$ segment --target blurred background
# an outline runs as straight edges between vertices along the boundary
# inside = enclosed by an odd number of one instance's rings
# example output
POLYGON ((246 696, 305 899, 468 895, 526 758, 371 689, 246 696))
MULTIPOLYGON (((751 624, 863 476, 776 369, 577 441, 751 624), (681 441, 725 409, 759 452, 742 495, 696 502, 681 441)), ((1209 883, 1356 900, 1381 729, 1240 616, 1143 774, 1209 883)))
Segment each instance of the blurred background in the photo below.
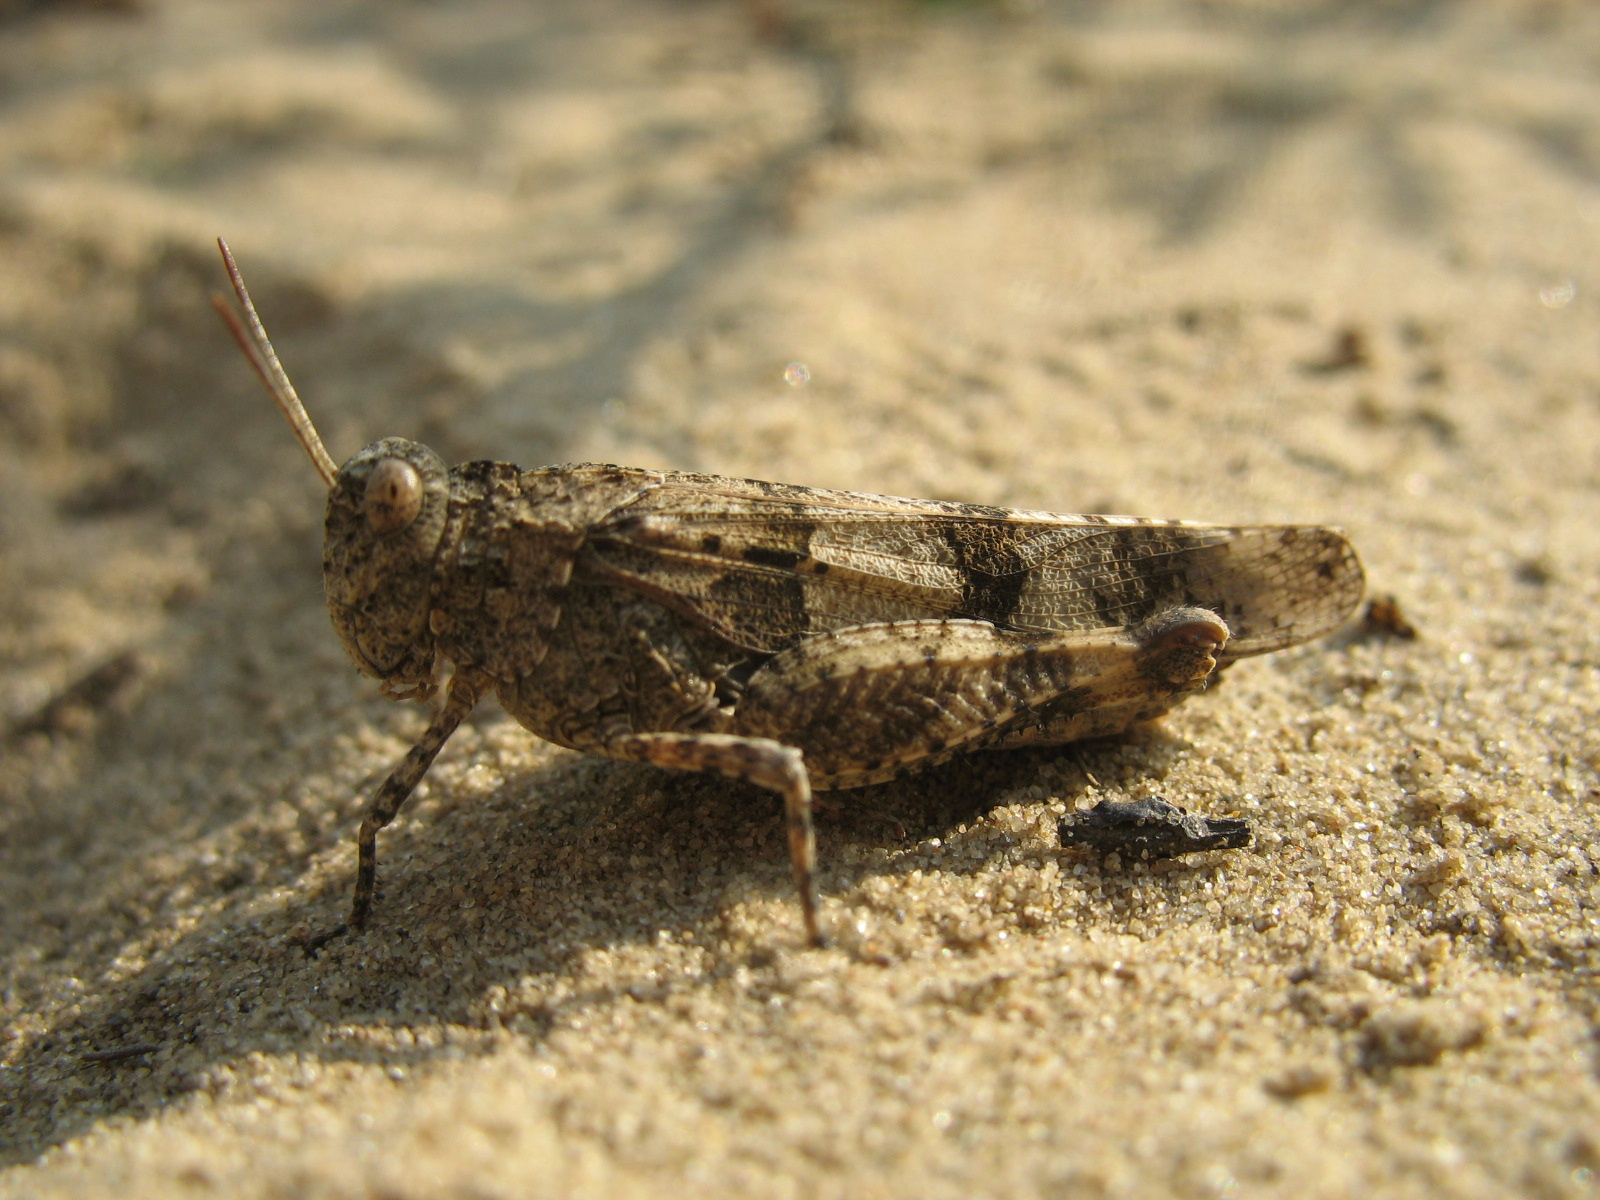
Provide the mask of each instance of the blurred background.
MULTIPOLYGON (((25 717, 78 669, 159 627, 163 591, 201 588, 215 544, 315 522, 314 485, 204 304, 218 277, 212 239, 227 235, 336 458, 387 432, 428 440, 450 459, 611 460, 1074 511, 1111 509, 1219 519, 1348 520, 1363 475, 1396 504, 1449 483, 1451 442, 1476 420, 1450 394, 1464 372, 1441 342, 1469 319, 1534 340, 1497 358, 1593 363, 1591 278, 1596 227, 1595 16, 1585 5, 866 3, 784 0, 576 4, 14 3, 0 10, 0 498, 12 600, 3 607, 1 712, 25 717), (70 594, 123 589, 116 604, 29 599, 52 576, 70 594), (103 636, 67 628, 83 617, 127 624, 103 636)), ((1509 419, 1536 413, 1559 435, 1562 400, 1520 393, 1509 419)))

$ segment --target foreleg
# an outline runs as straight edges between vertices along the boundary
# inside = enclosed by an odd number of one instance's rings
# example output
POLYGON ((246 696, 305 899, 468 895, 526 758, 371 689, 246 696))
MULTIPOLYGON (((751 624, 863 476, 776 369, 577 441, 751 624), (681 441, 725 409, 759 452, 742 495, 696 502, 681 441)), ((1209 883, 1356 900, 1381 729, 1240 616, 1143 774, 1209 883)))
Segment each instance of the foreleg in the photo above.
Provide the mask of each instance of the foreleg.
POLYGON ((369 918, 375 892, 377 832, 392 821, 421 780, 444 745, 476 704, 485 687, 484 679, 472 671, 458 669, 450 685, 446 703, 419 740, 381 786, 369 805, 358 834, 358 867, 355 893, 348 926, 356 930, 362 929, 369 918))

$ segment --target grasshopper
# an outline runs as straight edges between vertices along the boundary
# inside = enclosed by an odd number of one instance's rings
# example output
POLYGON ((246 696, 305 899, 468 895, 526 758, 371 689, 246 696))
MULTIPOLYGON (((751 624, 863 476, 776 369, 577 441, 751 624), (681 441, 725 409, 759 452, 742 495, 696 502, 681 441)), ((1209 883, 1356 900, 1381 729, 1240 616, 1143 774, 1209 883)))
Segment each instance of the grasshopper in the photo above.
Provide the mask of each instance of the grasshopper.
POLYGON ((561 746, 660 767, 713 772, 772 790, 783 798, 791 862, 807 938, 821 945, 811 793, 871 784, 975 750, 1050 745, 1114 734, 1163 714, 1236 659, 1281 649, 1331 632, 1363 595, 1363 569, 1342 532, 1317 526, 1225 526, 1121 516, 1069 515, 812 488, 691 473, 581 463, 529 470, 490 460, 449 467, 428 447, 397 437, 375 440, 338 467, 325 448, 275 352, 226 243, 218 242, 244 320, 220 294, 212 300, 328 487, 323 576, 332 623, 356 667, 393 699, 432 700, 449 665, 444 701, 420 739, 374 794, 358 832, 358 869, 348 928, 363 928, 374 906, 377 832, 392 821, 461 721, 488 692, 527 730, 561 746))

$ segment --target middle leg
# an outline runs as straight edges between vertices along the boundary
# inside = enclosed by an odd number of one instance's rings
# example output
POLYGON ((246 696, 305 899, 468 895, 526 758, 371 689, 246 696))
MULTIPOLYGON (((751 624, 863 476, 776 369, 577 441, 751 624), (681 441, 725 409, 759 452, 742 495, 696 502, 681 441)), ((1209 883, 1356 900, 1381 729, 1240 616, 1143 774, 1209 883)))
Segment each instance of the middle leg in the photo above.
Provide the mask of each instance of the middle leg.
POLYGON ((608 756, 682 770, 710 771, 777 791, 784 800, 789 851, 808 941, 815 945, 822 945, 815 877, 815 845, 811 789, 801 751, 774 739, 715 733, 668 733, 620 733, 607 739, 603 748, 608 756))

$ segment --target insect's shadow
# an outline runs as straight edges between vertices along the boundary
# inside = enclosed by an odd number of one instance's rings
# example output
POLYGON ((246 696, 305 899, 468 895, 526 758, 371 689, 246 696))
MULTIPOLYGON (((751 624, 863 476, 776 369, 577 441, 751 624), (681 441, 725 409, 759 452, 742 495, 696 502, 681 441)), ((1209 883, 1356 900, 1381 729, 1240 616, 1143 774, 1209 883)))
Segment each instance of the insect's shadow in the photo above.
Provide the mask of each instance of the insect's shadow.
MULTIPOLYGON (((466 802, 438 796, 381 839, 379 915, 461 905, 486 932, 480 942, 496 942, 501 922, 529 932, 521 941, 556 947, 537 964, 553 970, 567 949, 651 942, 664 930, 712 931, 743 898, 775 901, 772 940, 800 943, 799 911, 779 797, 754 785, 570 755, 466 802)), ((1141 730, 1129 738, 964 757, 895 781, 817 797, 818 880, 825 898, 847 894, 869 878, 929 868, 918 846, 977 829, 999 806, 1039 804, 1040 788, 1073 807, 1095 774, 1127 777, 1136 794, 1151 790, 1188 744, 1160 730, 1141 730), (1125 770, 1129 748, 1136 748, 1138 768, 1125 770)), ((981 854, 938 859, 938 869, 958 876, 984 869, 981 854)), ((469 955, 490 949, 462 932, 456 944, 469 955)), ((343 890, 328 902, 343 904, 343 890)), ((1052 852, 1042 840, 1034 851, 1052 852)))
MULTIPOLYGON (((310 841, 311 861, 246 864, 236 878, 220 865, 196 882, 211 898, 133 971, 112 969, 119 947, 109 943, 79 969, 92 984, 77 1004, 30 1032, 0 1078, 0 1121, 8 1128, 0 1163, 23 1162, 112 1115, 150 1116, 192 1093, 224 1090, 252 1054, 423 1067, 444 1053, 493 1052, 491 995, 512 993, 522 1017, 515 1030, 538 1039, 557 1023, 653 987, 651 957, 663 934, 698 947, 706 987, 741 967, 761 971, 802 943, 780 805, 768 792, 715 779, 560 753, 485 790, 434 785, 380 841, 380 895, 372 927, 309 951, 306 937, 338 923, 349 903, 349 868, 316 871, 326 884, 308 888, 303 878, 330 855, 349 861, 349 814, 327 813, 326 831, 310 841), (378 1048, 358 1030, 458 1030, 451 1047, 420 1035, 378 1048), (748 901, 743 940, 726 941, 727 923, 748 901), (56 1113, 48 1134, 30 1132, 29 1113, 56 1113), (528 989, 554 999, 528 1002, 528 989)), ((847 894, 865 879, 905 868, 848 851, 906 847, 972 823, 1043 775, 1069 801, 1082 782, 1084 761, 1104 772, 1118 754, 1112 745, 979 756, 900 781, 837 795, 818 818, 824 896, 847 894)), ((132 891, 141 873, 133 872, 90 907, 150 904, 132 891)), ((147 842, 127 845, 133 857, 160 858, 164 831, 153 829, 147 842)), ((1146 759, 1166 735, 1152 735, 1139 750, 1146 759)), ((980 859, 946 867, 957 874, 979 869, 980 859)), ((224 823, 253 817, 221 814, 224 823)))

